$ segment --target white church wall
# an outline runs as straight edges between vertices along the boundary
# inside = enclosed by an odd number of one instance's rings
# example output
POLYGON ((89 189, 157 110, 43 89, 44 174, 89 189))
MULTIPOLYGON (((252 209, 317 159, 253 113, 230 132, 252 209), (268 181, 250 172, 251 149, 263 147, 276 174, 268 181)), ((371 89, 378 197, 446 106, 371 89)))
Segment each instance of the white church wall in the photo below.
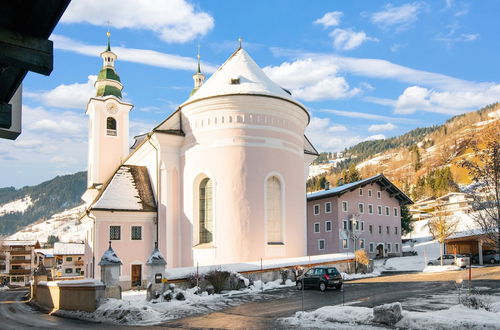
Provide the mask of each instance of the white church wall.
POLYGON ((198 217, 196 180, 198 176, 204 174, 214 179, 214 240, 212 246, 194 248, 191 259, 184 255, 183 262, 184 267, 197 262, 204 264, 264 259, 281 256, 288 257, 306 255, 305 213, 305 189, 303 139, 303 131, 308 122, 307 114, 295 104, 275 98, 242 95, 212 98, 187 105, 183 109, 186 138, 181 153, 181 159, 184 163, 182 176, 184 181, 183 198, 184 213, 183 224, 184 250, 189 249, 187 241, 191 241, 191 247, 196 244, 196 234, 198 217), (283 191, 283 245, 271 245, 266 243, 265 202, 266 177, 275 172, 282 179, 283 191))

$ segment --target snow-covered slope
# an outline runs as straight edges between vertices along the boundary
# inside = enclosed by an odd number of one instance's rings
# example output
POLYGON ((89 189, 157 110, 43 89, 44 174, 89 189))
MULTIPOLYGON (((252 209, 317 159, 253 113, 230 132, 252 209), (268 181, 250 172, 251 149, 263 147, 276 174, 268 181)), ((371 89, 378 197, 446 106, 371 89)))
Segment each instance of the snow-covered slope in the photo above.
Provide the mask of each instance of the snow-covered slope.
POLYGON ((84 206, 83 205, 55 214, 47 220, 35 223, 28 226, 9 237, 9 239, 18 240, 37 240, 41 243, 47 242, 47 237, 51 235, 57 236, 61 242, 79 242, 83 241, 85 233, 78 220, 80 215, 84 210, 84 206))
POLYGON ((20 213, 24 213, 33 203, 30 196, 28 195, 21 199, 16 200, 0 205, 0 216, 4 215, 4 214, 20 212, 20 213))

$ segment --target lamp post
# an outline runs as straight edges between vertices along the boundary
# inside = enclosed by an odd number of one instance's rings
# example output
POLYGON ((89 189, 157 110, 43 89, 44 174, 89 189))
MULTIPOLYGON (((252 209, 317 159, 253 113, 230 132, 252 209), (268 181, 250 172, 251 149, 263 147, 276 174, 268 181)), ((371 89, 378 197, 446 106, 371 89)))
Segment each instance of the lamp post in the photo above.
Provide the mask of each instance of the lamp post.
POLYGON ((355 255, 357 247, 357 243, 359 238, 357 227, 359 224, 359 215, 355 214, 353 214, 350 219, 352 226, 350 225, 348 229, 350 238, 353 240, 354 244, 354 257, 355 273, 357 273, 357 263, 355 255))

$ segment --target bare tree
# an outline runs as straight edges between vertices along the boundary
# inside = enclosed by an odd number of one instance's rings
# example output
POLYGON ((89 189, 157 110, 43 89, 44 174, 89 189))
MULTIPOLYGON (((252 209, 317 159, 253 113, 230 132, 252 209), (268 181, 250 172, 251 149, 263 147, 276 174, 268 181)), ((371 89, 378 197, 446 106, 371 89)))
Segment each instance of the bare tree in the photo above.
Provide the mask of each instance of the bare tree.
POLYGON ((472 216, 475 222, 486 237, 486 242, 491 245, 500 253, 500 139, 500 127, 497 126, 484 134, 482 134, 483 140, 482 144, 486 146, 481 149, 479 141, 474 141, 471 146, 475 154, 475 159, 463 161, 461 165, 468 170, 475 184, 472 190, 473 204, 474 212, 472 216))
POLYGON ((455 232, 458 225, 458 220, 452 217, 450 213, 440 201, 434 208, 433 217, 429 220, 427 225, 434 239, 437 239, 440 244, 440 255, 441 267, 443 264, 443 252, 444 244, 445 240, 455 232))

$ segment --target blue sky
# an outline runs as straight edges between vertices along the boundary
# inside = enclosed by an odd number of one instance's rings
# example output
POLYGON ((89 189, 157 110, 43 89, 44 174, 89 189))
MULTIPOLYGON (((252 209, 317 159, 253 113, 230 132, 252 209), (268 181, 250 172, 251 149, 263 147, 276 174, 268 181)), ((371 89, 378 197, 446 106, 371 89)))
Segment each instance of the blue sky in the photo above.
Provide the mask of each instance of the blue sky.
POLYGON ((113 51, 119 56, 116 66, 124 85, 125 99, 135 105, 131 115, 131 136, 147 131, 170 114, 188 95, 193 85, 192 74, 195 70, 197 45, 201 47, 202 69, 208 76, 238 47, 237 37, 243 37, 243 46, 272 79, 287 89, 311 111, 312 119, 307 134, 320 151, 337 151, 361 141, 398 135, 414 128, 443 123, 449 116, 477 109, 500 99, 500 68, 498 61, 500 46, 498 19, 500 2, 496 1, 365 1, 266 1, 106 0, 73 0, 51 37, 54 42, 54 70, 49 77, 29 73, 24 81, 23 112, 23 133, 16 141, 0 140, 0 187, 32 185, 59 175, 86 169, 87 149, 87 120, 84 107, 94 92, 93 83, 102 64, 99 54, 105 47, 107 26, 109 21, 113 51))

